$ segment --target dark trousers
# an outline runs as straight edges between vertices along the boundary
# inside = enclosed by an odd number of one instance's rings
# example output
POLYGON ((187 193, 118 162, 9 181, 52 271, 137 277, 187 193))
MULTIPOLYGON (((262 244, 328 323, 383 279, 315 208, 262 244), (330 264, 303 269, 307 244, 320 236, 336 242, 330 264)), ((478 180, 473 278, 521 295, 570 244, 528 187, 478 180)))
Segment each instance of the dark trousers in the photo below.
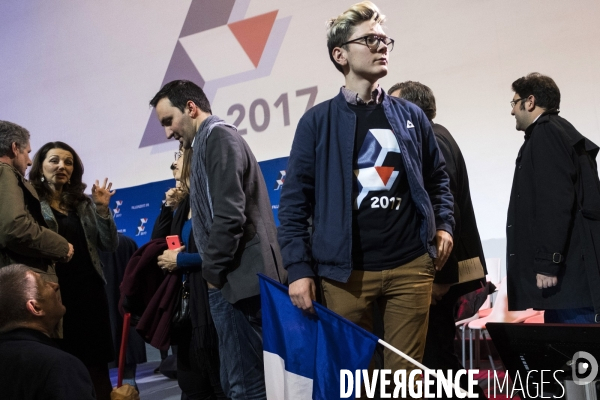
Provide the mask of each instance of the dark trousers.
POLYGON ((557 309, 545 310, 544 317, 544 323, 549 323, 581 324, 595 324, 595 313, 593 307, 585 307, 587 308, 565 309, 557 309))
POLYGON ((194 351, 191 347, 191 329, 183 333, 178 337, 177 356, 177 376, 178 384, 188 400, 208 400, 227 399, 221 387, 218 354, 209 364, 215 367, 213 368, 204 369, 192 362, 192 357, 191 352, 194 351))

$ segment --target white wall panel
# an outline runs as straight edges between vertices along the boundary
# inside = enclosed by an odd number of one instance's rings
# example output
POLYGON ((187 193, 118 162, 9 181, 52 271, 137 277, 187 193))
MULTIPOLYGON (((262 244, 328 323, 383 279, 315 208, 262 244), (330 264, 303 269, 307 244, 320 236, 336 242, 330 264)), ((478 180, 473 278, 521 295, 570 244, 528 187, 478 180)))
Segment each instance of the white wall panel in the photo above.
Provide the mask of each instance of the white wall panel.
MULTIPOLYGON (((397 41, 390 58, 390 74, 380 82, 385 89, 398 81, 417 80, 433 88, 439 106, 436 121, 446 126, 460 144, 468 164, 474 203, 483 239, 502 238, 515 158, 524 136, 515 130, 509 104, 513 94, 509 86, 515 79, 535 70, 552 76, 561 89, 563 115, 593 141, 600 143, 599 117, 600 107, 600 2, 593 0, 500 1, 482 0, 383 0, 375 2, 388 17, 386 32, 397 41)), ((162 84, 192 1, 129 0, 77 1, 73 0, 41 1, 3 0, 0 5, 0 118, 16 122, 31 130, 33 151, 49 140, 63 140, 77 149, 85 163, 87 183, 108 175, 118 188, 170 178, 169 166, 176 142, 139 148, 151 111, 147 103, 162 84)), ((317 87, 316 103, 334 96, 344 80, 328 59, 325 41, 325 21, 345 10, 353 1, 325 0, 237 0, 228 22, 234 22, 278 10, 275 25, 257 69, 241 53, 239 66, 226 65, 240 49, 229 35, 209 35, 226 30, 226 24, 196 35, 196 39, 223 40, 222 45, 196 45, 191 58, 197 60, 198 71, 206 70, 207 92, 212 100, 214 113, 233 123, 243 107, 245 114, 239 128, 247 130, 246 138, 260 161, 288 155, 297 122, 306 107, 311 94, 298 95, 299 90, 317 87)))

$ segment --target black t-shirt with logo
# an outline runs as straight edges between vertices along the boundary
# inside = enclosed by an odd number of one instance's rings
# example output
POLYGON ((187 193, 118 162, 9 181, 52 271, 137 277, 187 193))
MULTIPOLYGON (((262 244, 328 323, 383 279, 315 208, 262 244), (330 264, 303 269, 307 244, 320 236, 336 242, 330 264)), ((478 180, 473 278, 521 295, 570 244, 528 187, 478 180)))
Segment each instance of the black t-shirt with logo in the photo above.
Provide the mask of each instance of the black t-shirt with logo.
POLYGON ((420 239, 420 217, 412 200, 407 176, 397 140, 385 115, 382 105, 352 105, 348 105, 356 115, 356 127, 353 160, 354 178, 353 185, 353 241, 352 248, 354 269, 375 271, 395 268, 412 260, 425 253, 425 249, 420 239))

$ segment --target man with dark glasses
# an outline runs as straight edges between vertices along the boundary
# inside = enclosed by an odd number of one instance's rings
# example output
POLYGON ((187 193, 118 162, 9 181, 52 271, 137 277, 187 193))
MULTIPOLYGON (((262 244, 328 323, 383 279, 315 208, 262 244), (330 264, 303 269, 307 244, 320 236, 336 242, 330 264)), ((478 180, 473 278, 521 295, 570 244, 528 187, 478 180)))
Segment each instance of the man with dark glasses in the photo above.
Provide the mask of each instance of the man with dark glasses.
POLYGON ((510 103, 511 113, 515 118, 517 130, 525 133, 524 142, 517 156, 507 218, 507 282, 509 310, 524 310, 530 308, 545 310, 545 323, 600 323, 600 274, 598 268, 600 246, 596 238, 600 235, 600 190, 596 160, 599 147, 585 137, 570 123, 559 115, 561 92, 552 78, 538 73, 532 73, 513 81, 512 86, 515 95, 510 103))

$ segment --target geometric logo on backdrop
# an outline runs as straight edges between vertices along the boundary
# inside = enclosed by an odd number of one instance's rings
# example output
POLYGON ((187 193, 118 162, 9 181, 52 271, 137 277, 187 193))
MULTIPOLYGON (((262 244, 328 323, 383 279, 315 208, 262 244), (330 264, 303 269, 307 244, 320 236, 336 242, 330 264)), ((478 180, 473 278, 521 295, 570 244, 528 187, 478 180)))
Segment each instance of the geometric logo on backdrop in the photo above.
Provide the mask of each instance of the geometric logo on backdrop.
MULTIPOLYGON (((282 44, 292 16, 277 19, 278 9, 263 14, 245 18, 250 0, 192 0, 161 85, 158 89, 168 82, 179 79, 190 80, 202 87, 211 103, 219 88, 237 84, 268 76, 271 72, 282 44)), ((167 142, 164 131, 156 116, 156 112, 153 108, 139 146, 139 148, 167 142)))
POLYGON ((123 201, 121 200, 116 200, 116 206, 113 210, 115 215, 120 213, 120 208, 123 203, 123 201))
POLYGON ((276 191, 281 189, 285 181, 286 174, 286 170, 281 170, 279 173, 279 175, 275 183, 274 190, 276 191))
POLYGON ((145 225, 148 221, 148 218, 141 218, 139 223, 138 224, 136 236, 140 236, 145 230, 145 225))

